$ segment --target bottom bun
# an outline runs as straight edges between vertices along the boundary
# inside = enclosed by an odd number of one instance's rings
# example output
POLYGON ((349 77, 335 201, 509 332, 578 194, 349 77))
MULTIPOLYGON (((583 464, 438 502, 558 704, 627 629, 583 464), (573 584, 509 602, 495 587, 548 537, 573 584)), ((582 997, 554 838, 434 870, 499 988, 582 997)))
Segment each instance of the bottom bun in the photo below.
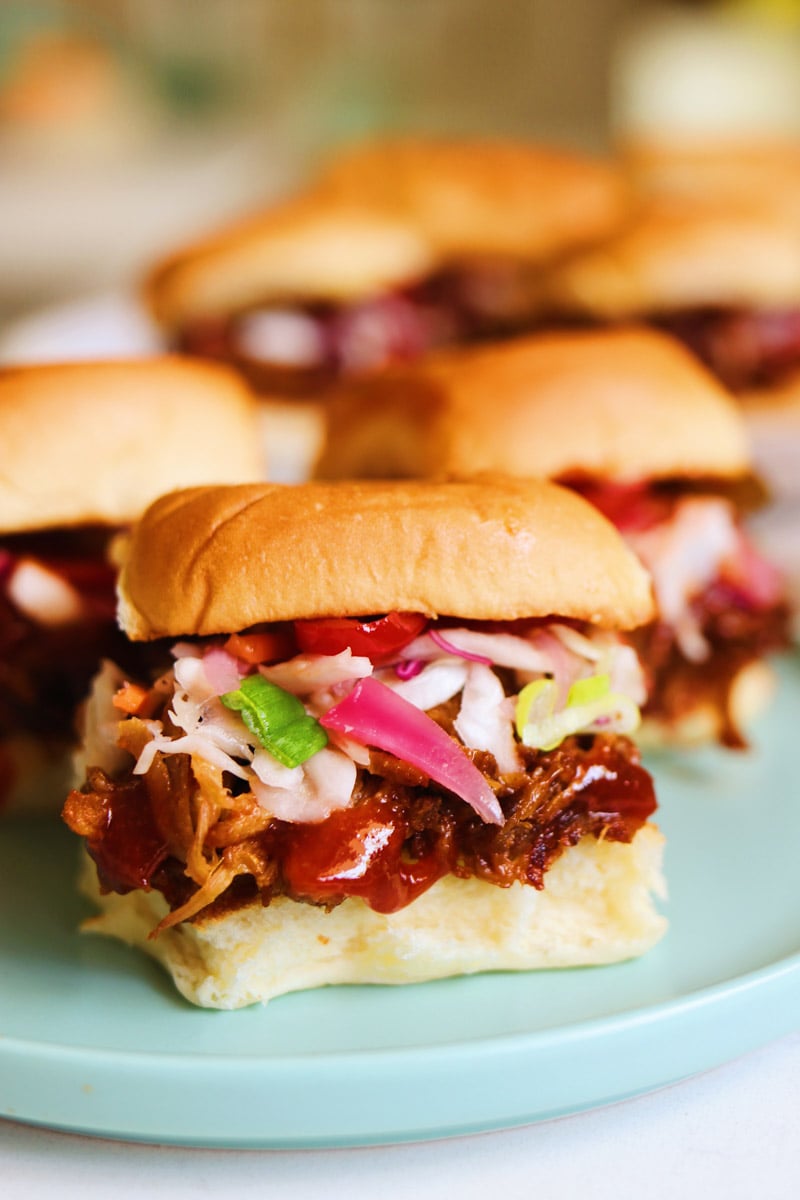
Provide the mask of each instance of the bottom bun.
MULTIPOLYGON (((635 739, 643 749, 656 749, 668 747, 696 747, 717 742, 727 726, 723 715, 711 701, 697 705, 678 720, 667 722, 654 717, 644 719, 635 739)), ((772 669, 766 662, 754 661, 739 669, 731 684, 729 698, 730 725, 746 737, 748 728, 770 705, 776 689, 776 678, 772 669)))
POLYGON ((293 991, 333 984, 401 984, 480 972, 608 964, 641 955, 658 941, 666 930, 667 920, 657 912, 652 897, 666 895, 661 868, 663 837, 654 825, 644 826, 629 844, 586 838, 565 852, 548 873, 544 891, 518 884, 506 889, 474 879, 443 878, 409 906, 390 916, 376 913, 358 898, 350 898, 330 912, 281 897, 265 908, 256 904, 216 919, 173 927, 150 940, 147 934, 167 911, 160 892, 100 895, 93 864, 87 859, 81 886, 104 911, 84 924, 85 930, 117 937, 148 952, 166 967, 182 995, 202 1007, 235 1009, 293 991))

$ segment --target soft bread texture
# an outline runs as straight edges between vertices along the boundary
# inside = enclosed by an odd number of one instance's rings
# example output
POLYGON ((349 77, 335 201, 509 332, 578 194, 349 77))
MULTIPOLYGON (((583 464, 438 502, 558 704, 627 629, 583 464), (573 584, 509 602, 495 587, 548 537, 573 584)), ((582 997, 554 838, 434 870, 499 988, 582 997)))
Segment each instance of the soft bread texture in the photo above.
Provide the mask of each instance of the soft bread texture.
POLYGON ((146 298, 156 318, 168 328, 177 328, 193 320, 222 316, 262 303, 309 301, 343 303, 415 280, 431 271, 434 263, 434 250, 422 233, 402 217, 371 210, 356 199, 339 201, 314 190, 184 248, 156 266, 144 285, 146 298))
POLYGON ((402 140, 370 143, 342 153, 306 191, 179 251, 155 267, 145 285, 146 298, 157 319, 172 330, 198 318, 226 316, 254 305, 312 301, 346 303, 407 284, 434 272, 452 258, 496 256, 538 261, 604 236, 624 218, 628 196, 618 169, 564 152, 514 143, 402 140))
POLYGON ((545 285, 546 303, 559 311, 611 320, 708 307, 792 307, 800 304, 800 210, 797 214, 768 198, 747 198, 737 202, 713 197, 700 201, 690 196, 666 196, 651 200, 631 225, 599 246, 572 257, 553 271, 545 285))
POLYGON ((626 216, 629 198, 620 171, 612 165, 558 149, 510 141, 399 138, 367 142, 342 151, 323 173, 320 184, 338 197, 358 198, 372 208, 408 217, 430 240, 444 259, 482 255, 511 256, 533 261, 547 259, 608 234, 626 216))
POLYGON ((661 864, 663 838, 655 826, 641 828, 630 845, 587 838, 565 852, 547 874, 543 892, 519 884, 505 890, 481 881, 447 876, 402 911, 389 915, 376 914, 359 898, 349 898, 330 913, 280 897, 266 908, 254 905, 218 919, 176 926, 149 940, 148 935, 167 910, 160 892, 99 895, 94 865, 86 858, 81 887, 103 911, 83 925, 85 930, 113 936, 142 949, 162 963, 185 998, 204 1007, 235 1009, 289 992, 332 984, 402 984, 487 971, 566 967, 612 963, 640 955, 653 946, 666 930, 666 919, 656 911, 653 898, 665 895, 661 864))
POLYGON ((559 477, 577 473, 618 481, 680 477, 738 477, 750 470, 746 433, 739 408, 716 381, 678 342, 651 330, 553 333, 495 345, 442 352, 410 367, 343 384, 327 408, 327 445, 316 469, 321 478, 463 476, 489 471, 525 476, 559 477))
POLYGON ((119 583, 119 620, 132 640, 237 631, 260 622, 405 610, 473 619, 506 620, 554 614, 620 629, 642 624, 654 615, 649 577, 609 522, 576 494, 542 481, 489 479, 465 483, 310 483, 292 488, 270 485, 192 489, 161 498, 149 509, 132 533, 119 583))
POLYGON ((254 400, 238 376, 226 369, 174 356, 150 360, 80 363, 10 368, 0 372, 0 533, 93 523, 119 526, 136 518, 157 495, 174 488, 196 484, 257 480, 264 476, 254 400))
POLYGON ((710 138, 706 134, 689 137, 627 139, 618 148, 618 154, 637 189, 643 193, 685 195, 702 198, 714 197, 725 203, 754 200, 759 203, 768 202, 800 216, 800 142, 796 139, 762 136, 756 142, 739 136, 710 138))

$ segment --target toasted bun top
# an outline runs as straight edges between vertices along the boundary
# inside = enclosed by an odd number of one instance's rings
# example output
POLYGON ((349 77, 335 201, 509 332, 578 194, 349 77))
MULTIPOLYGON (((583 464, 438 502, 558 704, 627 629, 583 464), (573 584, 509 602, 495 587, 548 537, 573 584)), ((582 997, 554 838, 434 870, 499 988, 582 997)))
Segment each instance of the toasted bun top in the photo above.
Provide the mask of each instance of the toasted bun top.
POLYGON ((156 318, 167 327, 177 328, 190 321, 234 313, 256 304, 286 301, 344 302, 416 279, 430 271, 435 256, 426 238, 403 218, 371 210, 358 200, 336 199, 315 191, 283 203, 183 249, 156 266, 145 284, 146 298, 156 318))
POLYGON ((800 204, 796 213, 766 196, 750 196, 735 202, 723 196, 697 197, 674 195, 652 199, 632 224, 602 245, 572 257, 553 272, 546 287, 548 301, 560 310, 612 319, 706 307, 739 307, 796 306, 800 301, 800 204))
POLYGON ((255 304, 299 301, 347 302, 410 282, 433 272, 446 260, 465 256, 510 255, 538 261, 602 236, 622 220, 627 196, 618 170, 564 152, 511 143, 447 142, 403 140, 372 143, 357 147, 334 160, 309 191, 184 249, 156 267, 146 284, 147 299, 158 320, 172 328, 194 319, 230 314, 255 304))
POLYGON ((443 352, 406 368, 344 384, 329 406, 327 446, 316 473, 324 478, 371 475, 381 477, 468 475, 490 470, 516 476, 560 477, 578 473, 622 482, 675 477, 737 477, 750 468, 744 424, 737 404, 681 344, 655 331, 633 330, 552 333, 494 345, 443 352))
POLYGON ((0 533, 94 523, 119 526, 136 518, 157 495, 174 488, 200 483, 250 481, 263 477, 255 402, 237 375, 225 369, 173 356, 148 360, 61 364, 11 368, 0 371, 0 533))
POLYGON ((262 622, 330 616, 360 616, 396 610, 455 616, 467 619, 508 620, 552 614, 625 629, 647 621, 654 614, 648 576, 610 523, 577 495, 545 482, 495 479, 464 483, 314 483, 289 487, 268 484, 221 488, 194 488, 156 500, 132 532, 120 579, 120 624, 134 640, 234 632, 262 622))
POLYGON ((701 198, 713 196, 726 203, 752 199, 759 203, 769 202, 800 212, 800 143, 797 139, 762 136, 756 141, 737 136, 711 138, 706 134, 695 136, 627 139, 619 147, 620 157, 635 186, 644 193, 689 195, 701 198))
POLYGON ((510 255, 539 261, 608 234, 626 215, 628 196, 620 171, 611 165, 559 149, 509 141, 397 138, 364 143, 342 151, 323 174, 320 184, 341 197, 358 197, 371 207, 409 217, 445 258, 475 255, 510 255))

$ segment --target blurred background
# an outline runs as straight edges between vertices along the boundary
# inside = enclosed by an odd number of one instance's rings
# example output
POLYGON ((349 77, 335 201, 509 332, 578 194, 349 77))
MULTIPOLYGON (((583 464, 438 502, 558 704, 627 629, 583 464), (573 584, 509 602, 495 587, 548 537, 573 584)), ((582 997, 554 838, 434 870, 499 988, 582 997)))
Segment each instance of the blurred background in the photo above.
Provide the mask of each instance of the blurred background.
POLYGON ((603 152, 619 139, 658 135, 723 136, 800 134, 800 0, 724 0, 714 3, 659 3, 639 0, 223 0, 3 0, 0 4, 0 327, 29 311, 107 289, 124 289, 154 256, 225 218, 289 188, 323 152, 343 139, 385 129, 448 133, 517 135, 603 152))

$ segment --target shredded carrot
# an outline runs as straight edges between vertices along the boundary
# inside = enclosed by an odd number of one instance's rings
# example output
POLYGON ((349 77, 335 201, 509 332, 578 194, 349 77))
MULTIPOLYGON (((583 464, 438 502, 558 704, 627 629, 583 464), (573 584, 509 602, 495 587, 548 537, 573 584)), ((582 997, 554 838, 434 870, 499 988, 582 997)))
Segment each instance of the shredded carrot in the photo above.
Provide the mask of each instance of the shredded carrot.
POLYGON ((256 632, 230 635, 225 644, 225 649, 235 657, 249 664, 279 661, 290 656, 295 651, 290 633, 283 629, 267 632, 256 632))
POLYGON ((114 707, 131 715, 140 715, 149 697, 149 690, 135 683, 125 682, 114 695, 112 702, 114 707))

